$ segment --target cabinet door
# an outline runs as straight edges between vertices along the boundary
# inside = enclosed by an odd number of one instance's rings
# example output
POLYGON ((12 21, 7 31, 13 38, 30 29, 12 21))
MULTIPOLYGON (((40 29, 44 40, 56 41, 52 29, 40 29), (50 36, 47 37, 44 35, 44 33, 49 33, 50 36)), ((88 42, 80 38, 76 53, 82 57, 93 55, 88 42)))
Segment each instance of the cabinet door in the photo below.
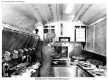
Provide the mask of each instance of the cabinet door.
POLYGON ((55 77, 75 77, 76 75, 76 66, 71 66, 73 67, 53 67, 55 77))
POLYGON ((77 70, 77 77, 82 77, 83 75, 82 76, 82 72, 78 67, 77 70))
POLYGON ((81 77, 90 77, 88 75, 83 72, 82 71, 81 77))
POLYGON ((91 77, 81 69, 77 67, 77 72, 76 70, 77 74, 76 77, 91 77))

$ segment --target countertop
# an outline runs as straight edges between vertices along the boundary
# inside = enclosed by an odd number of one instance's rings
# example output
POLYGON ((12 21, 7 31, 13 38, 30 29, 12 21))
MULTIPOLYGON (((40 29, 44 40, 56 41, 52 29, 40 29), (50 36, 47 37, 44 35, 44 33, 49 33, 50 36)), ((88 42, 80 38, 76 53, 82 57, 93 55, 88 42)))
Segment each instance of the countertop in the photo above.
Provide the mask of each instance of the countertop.
POLYGON ((76 65, 83 70, 85 72, 92 77, 97 77, 101 76, 105 77, 107 75, 103 72, 105 71, 99 71, 99 69, 95 69, 89 66, 84 66, 83 64, 79 63, 76 65))
MULTIPOLYGON (((60 62, 59 62, 56 64, 52 63, 52 67, 73 67, 73 66, 77 67, 83 71, 88 75, 91 77, 97 77, 104 76, 105 77, 106 76, 104 72, 103 71, 99 71, 97 68, 97 70, 89 66, 84 66, 84 64, 81 64, 79 60, 79 62, 72 62, 67 64, 66 62, 62 61, 60 62)), ((86 64, 86 63, 85 62, 85 64, 86 64)))

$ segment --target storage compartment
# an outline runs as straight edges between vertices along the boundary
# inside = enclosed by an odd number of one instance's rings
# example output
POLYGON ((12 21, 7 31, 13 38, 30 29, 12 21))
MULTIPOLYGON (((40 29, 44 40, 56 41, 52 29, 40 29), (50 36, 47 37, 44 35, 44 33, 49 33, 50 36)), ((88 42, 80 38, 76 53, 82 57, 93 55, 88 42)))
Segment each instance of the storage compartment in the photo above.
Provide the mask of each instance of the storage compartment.
POLYGON ((76 72, 76 77, 92 77, 88 74, 83 70, 79 67, 77 65, 76 72))
POLYGON ((55 77, 75 77, 76 75, 76 66, 73 66, 69 67, 53 67, 55 77))

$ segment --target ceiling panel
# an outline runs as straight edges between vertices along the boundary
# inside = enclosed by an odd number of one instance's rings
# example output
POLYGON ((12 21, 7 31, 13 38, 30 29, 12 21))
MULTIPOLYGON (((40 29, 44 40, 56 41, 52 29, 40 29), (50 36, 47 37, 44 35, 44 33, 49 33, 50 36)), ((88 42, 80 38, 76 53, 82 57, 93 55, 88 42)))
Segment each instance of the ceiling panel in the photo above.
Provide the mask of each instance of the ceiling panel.
POLYGON ((83 4, 78 11, 72 21, 75 22, 76 22, 82 18, 92 5, 90 4, 83 4))
MULTIPOLYGON (((79 12, 83 4, 74 4, 74 6, 72 12, 67 14, 66 12, 65 14, 65 10, 64 8, 63 20, 66 21, 64 20, 68 21, 72 21, 74 18, 75 20, 75 18, 79 12)), ((67 5, 66 3, 65 6, 67 5)))
POLYGON ((74 9, 74 13, 75 11, 74 15, 78 15, 77 14, 80 10, 83 5, 84 4, 75 4, 74 9))
POLYGON ((3 22, 7 22, 11 25, 15 25, 16 26, 26 28, 26 26, 29 30, 28 26, 33 28, 31 30, 34 28, 34 23, 39 23, 37 22, 44 24, 42 25, 49 23, 61 21, 67 21, 76 22, 80 20, 81 21, 85 24, 88 25, 95 21, 99 18, 105 15, 106 15, 106 5, 104 4, 74 4, 74 7, 71 13, 65 13, 65 11, 67 4, 60 4, 54 3, 56 4, 17 4, 13 5, 15 4, 6 5, 6 4, 1 8, 3 8, 2 12, 2 16, 3 22))
POLYGON ((39 13, 37 15, 42 19, 40 20, 44 22, 41 23, 46 22, 47 24, 48 20, 50 14, 48 8, 48 4, 31 4, 34 9, 35 9, 36 13, 39 13))
POLYGON ((106 5, 104 4, 93 4, 91 7, 85 14, 81 20, 82 22, 88 25, 92 23, 98 19, 106 14, 106 5))
POLYGON ((31 31, 35 28, 35 24, 37 21, 34 15, 31 10, 28 6, 29 5, 23 4, 3 4, 2 7, 2 22, 9 24, 13 26, 18 27, 25 29, 29 31, 31 31))
POLYGON ((36 13, 37 11, 39 16, 40 15, 42 18, 40 19, 45 20, 47 21, 47 23, 58 21, 62 19, 63 9, 63 4, 32 4, 32 6, 36 9, 36 13))
POLYGON ((55 4, 51 5, 53 4, 48 4, 49 13, 48 18, 48 22, 52 22, 50 21, 54 22, 54 10, 53 9, 57 10, 55 9, 57 8, 53 7, 54 5, 55 4))

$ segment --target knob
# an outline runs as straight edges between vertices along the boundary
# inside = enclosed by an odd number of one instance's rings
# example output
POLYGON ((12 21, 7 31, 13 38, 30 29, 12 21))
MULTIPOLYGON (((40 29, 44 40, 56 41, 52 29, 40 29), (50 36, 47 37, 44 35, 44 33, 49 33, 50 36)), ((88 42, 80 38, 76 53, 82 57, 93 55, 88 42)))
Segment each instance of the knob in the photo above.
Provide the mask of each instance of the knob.
POLYGON ((33 52, 32 51, 32 49, 30 48, 28 48, 29 53, 33 52))
POLYGON ((9 64, 5 62, 3 65, 3 72, 4 76, 9 76, 9 64))
POLYGON ((5 51, 4 56, 4 60, 7 61, 11 60, 11 56, 10 58, 11 53, 7 51, 5 51))
POLYGON ((28 49, 24 48, 24 52, 28 52, 28 49))
POLYGON ((19 49, 19 53, 23 53, 24 52, 23 49, 19 49))
POLYGON ((22 49, 20 49, 18 50, 19 54, 18 52, 19 56, 23 56, 24 50, 22 49))
POLYGON ((12 54, 14 55, 12 57, 13 59, 18 58, 18 51, 16 50, 14 50, 12 54))
POLYGON ((35 50, 35 48, 32 48, 32 50, 35 50))
POLYGON ((29 48, 30 52, 32 49, 33 48, 29 48))

